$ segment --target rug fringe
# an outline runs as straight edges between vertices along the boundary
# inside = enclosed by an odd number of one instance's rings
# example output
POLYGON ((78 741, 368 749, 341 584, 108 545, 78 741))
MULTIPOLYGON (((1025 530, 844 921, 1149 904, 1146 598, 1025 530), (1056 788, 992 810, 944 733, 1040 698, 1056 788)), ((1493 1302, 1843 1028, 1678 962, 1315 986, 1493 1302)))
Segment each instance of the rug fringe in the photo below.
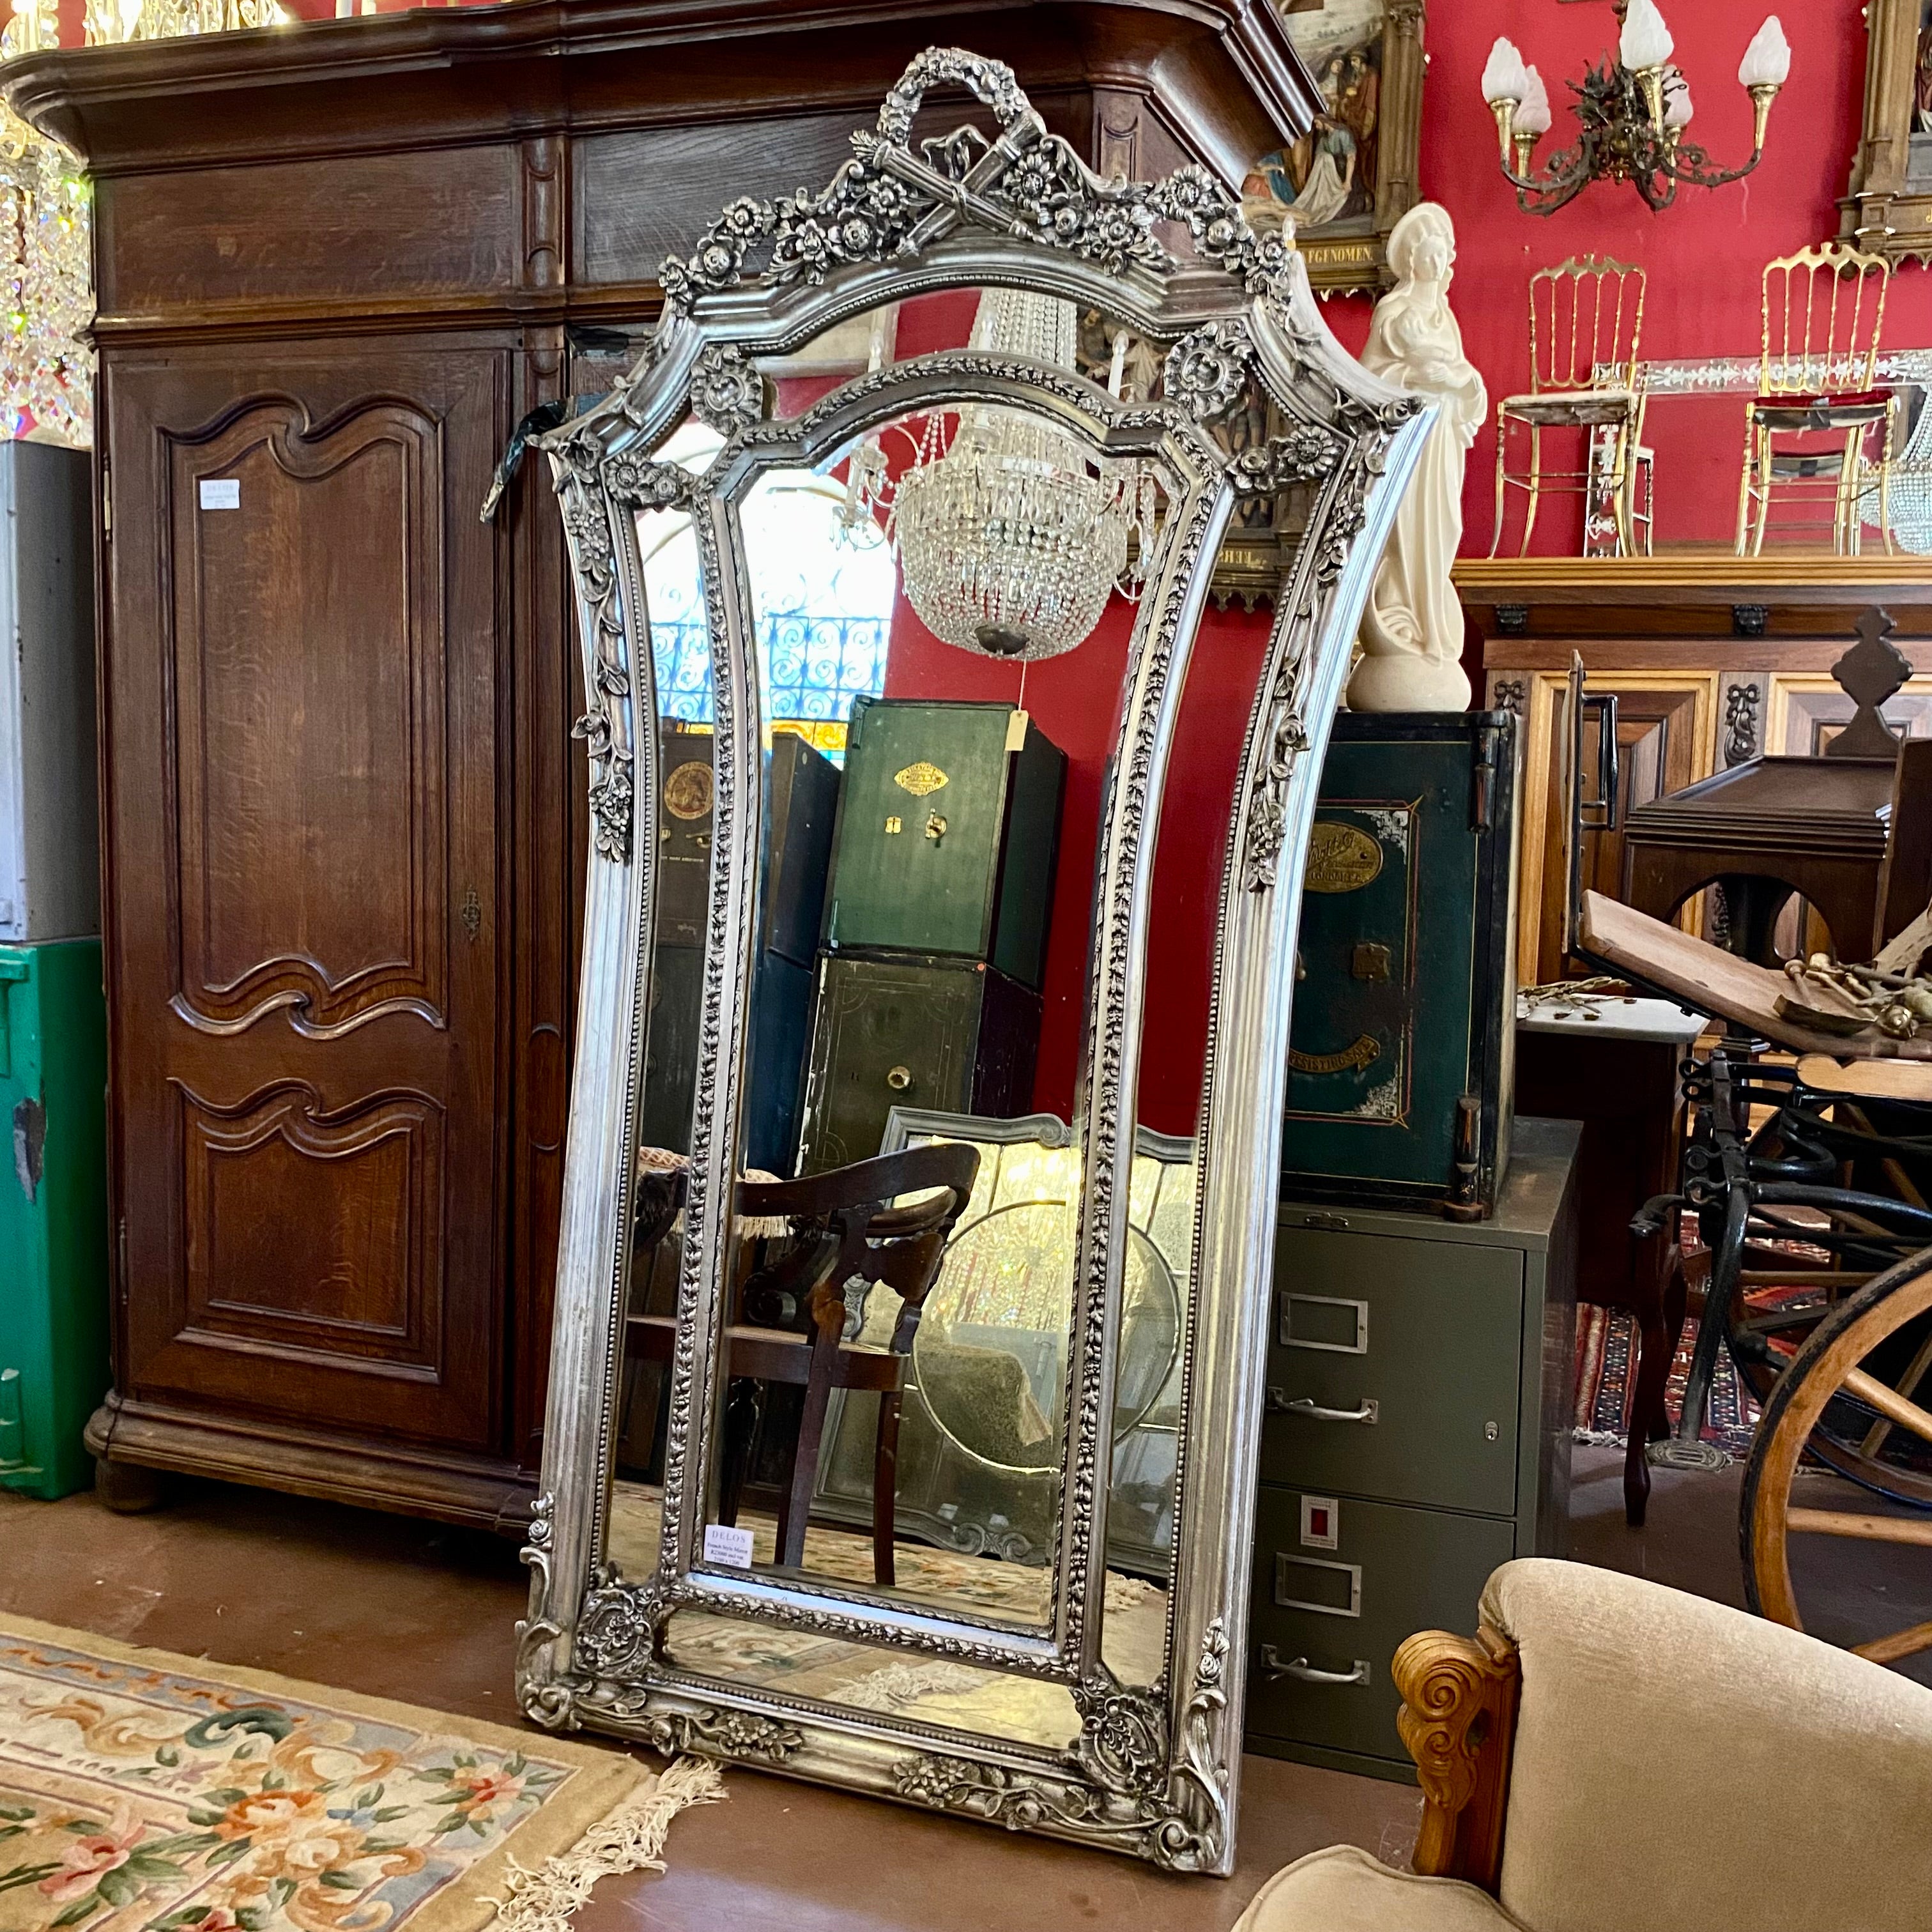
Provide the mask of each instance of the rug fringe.
POLYGON ((663 1871, 662 1854, 671 1821, 690 1805, 721 1801, 726 1795, 718 1767, 702 1759, 680 1758, 605 1818, 587 1828, 569 1852, 550 1858, 535 1870, 509 1861, 509 1875, 502 1896, 488 1901, 498 1907, 494 1924, 501 1932, 566 1932, 574 1912, 588 1900, 599 1878, 640 1870, 663 1871))

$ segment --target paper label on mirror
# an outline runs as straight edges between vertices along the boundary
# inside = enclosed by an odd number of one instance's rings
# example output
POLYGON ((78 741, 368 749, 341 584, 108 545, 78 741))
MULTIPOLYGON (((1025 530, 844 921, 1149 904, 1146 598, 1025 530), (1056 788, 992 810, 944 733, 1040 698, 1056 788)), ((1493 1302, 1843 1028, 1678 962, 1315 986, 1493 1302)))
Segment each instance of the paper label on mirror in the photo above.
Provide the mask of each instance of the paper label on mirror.
POLYGON ((198 488, 199 506, 202 511, 240 509, 240 479, 234 478, 200 479, 198 488))
POLYGON ((749 1570, 753 1562, 753 1533, 748 1528, 713 1523, 706 1525, 704 1538, 704 1556, 705 1561, 725 1567, 749 1570))

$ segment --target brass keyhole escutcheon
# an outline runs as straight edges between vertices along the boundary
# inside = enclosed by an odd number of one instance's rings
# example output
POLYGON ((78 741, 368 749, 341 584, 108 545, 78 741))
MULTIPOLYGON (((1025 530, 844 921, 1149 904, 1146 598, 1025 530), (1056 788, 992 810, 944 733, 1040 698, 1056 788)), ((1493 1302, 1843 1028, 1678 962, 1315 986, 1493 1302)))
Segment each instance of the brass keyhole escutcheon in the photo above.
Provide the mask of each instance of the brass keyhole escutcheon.
POLYGON ((896 1091, 904 1091, 910 1086, 912 1078, 910 1069, 901 1064, 895 1066, 888 1071, 886 1078, 887 1086, 896 1091))
POLYGON ((887 816, 884 822, 884 830, 888 836, 897 836, 902 831, 902 820, 898 814, 887 816))
POLYGON ((924 828, 926 838, 936 844, 942 839, 947 829, 948 822, 944 816, 935 812, 929 815, 924 828))

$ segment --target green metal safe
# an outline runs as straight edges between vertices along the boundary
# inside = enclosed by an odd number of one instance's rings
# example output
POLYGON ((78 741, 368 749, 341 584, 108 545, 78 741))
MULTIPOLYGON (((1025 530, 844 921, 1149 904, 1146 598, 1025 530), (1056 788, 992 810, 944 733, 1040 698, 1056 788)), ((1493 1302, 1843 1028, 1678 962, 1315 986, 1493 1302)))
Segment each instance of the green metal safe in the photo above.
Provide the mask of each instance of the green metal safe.
POLYGON ((1474 1219, 1488 1211, 1508 1162, 1513 1035, 1517 721, 1507 712, 1455 716, 1342 716, 1335 722, 1308 850, 1282 1142, 1283 1192, 1291 1197, 1410 1206, 1474 1219))
MULTIPOLYGON (((750 1166, 782 1175, 792 1171, 813 994, 813 964, 823 914, 839 791, 838 768, 795 734, 777 733, 766 759, 766 825, 750 1022, 752 1081, 746 1094, 746 1158, 750 1166)), ((639 1130, 643 1143, 688 1152, 700 1036, 704 938, 708 929, 714 786, 711 734, 662 731, 656 919, 639 1130)))
POLYGON ((1038 990, 1043 975, 1066 759, 1024 712, 1004 704, 859 699, 853 707, 824 936, 831 951, 896 951, 982 960, 1023 986, 1038 990))
POLYGON ((99 940, 82 938, 0 948, 0 1110, 10 1149, 0 1186, 0 1485, 50 1499, 88 1486, 94 1471, 81 1432, 109 1384, 109 1248, 105 1183, 105 1015, 99 940))
POLYGON ((1249 1750, 1390 1778, 1412 1778, 1413 1765, 1398 1736, 1390 1659, 1402 1640, 1421 1628, 1472 1629, 1479 1592, 1492 1570, 1513 1557, 1565 1553, 1573 1394, 1579 1125, 1522 1118, 1514 1122, 1512 1159, 1492 1218, 1470 1224, 1294 1200, 1280 1208, 1256 1533, 1246 1732, 1249 1750))
POLYGON ((812 1173, 872 1157, 879 1153, 889 1112, 894 1106, 1004 1118, 1026 1112, 1031 1094, 1042 1006, 1039 994, 984 963, 916 957, 886 958, 827 953, 820 956, 801 1136, 800 1172, 812 1173))

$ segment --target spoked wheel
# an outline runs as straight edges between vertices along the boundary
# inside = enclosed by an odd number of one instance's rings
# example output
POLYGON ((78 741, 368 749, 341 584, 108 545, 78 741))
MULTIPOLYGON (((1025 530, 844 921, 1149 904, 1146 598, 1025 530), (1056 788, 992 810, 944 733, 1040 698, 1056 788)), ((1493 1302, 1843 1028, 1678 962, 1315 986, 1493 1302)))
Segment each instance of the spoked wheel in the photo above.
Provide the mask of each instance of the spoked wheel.
MULTIPOLYGON (((1800 1630, 1805 1628, 1791 1575, 1789 1544, 1793 1534, 1920 1546, 1932 1577, 1932 1516, 1881 1515, 1793 1507, 1792 1489, 1801 1457, 1831 1414, 1839 1418, 1834 1435, 1844 1440, 1857 1430, 1862 1455, 1880 1468, 1918 1460, 1932 1442, 1932 1411, 1912 1397, 1928 1366, 1923 1345, 1912 1342, 1932 1309, 1932 1248, 1903 1262, 1832 1308, 1816 1325, 1770 1392, 1744 1477, 1739 1530, 1749 1604, 1760 1614, 1800 1630)), ((1874 1636, 1854 1646, 1858 1654, 1888 1664, 1932 1648, 1932 1621, 1874 1636)))
MULTIPOLYGON (((1738 1281, 1741 1308, 1732 1312, 1726 1338, 1741 1378, 1761 1408, 1810 1337, 1846 1305, 1927 1239, 1923 1228, 1907 1234, 1884 1228, 1866 1214, 1828 1210, 1810 1225, 1779 1216, 1754 1225, 1738 1281), (1810 1255, 1777 1252, 1772 1238, 1820 1250, 1810 1255)), ((1813 1456, 1832 1469, 1880 1495, 1916 1505, 1932 1507, 1932 1444, 1898 1436, 1892 1424, 1854 1396, 1843 1392, 1827 1403, 1807 1444, 1813 1456)), ((1932 1391, 1932 1313, 1906 1322, 1880 1344, 1864 1371, 1910 1400, 1923 1384, 1932 1391)))

